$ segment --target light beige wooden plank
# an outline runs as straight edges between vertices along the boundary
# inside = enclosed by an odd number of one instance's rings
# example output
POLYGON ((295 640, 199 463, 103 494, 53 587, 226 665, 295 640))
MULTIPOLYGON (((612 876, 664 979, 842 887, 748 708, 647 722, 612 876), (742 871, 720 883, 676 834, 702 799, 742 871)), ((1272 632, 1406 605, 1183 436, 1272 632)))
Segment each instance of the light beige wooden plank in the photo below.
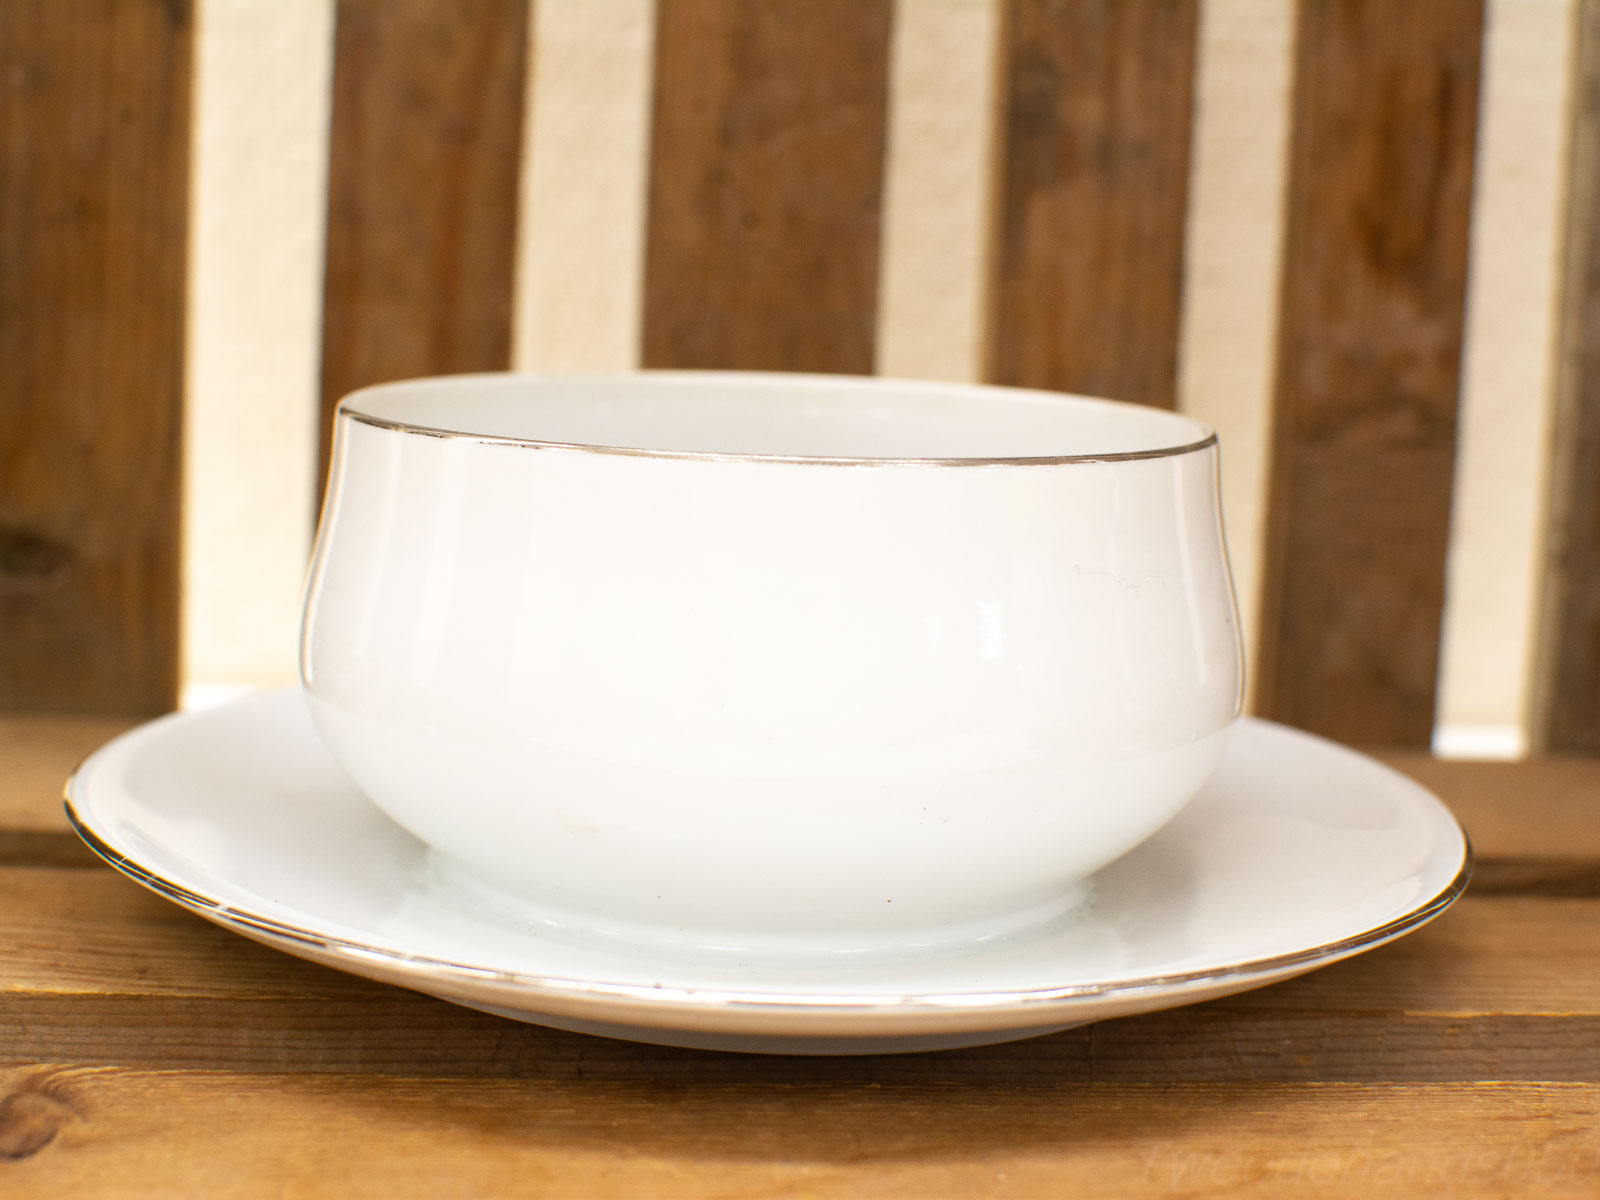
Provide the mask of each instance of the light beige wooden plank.
POLYGON ((1284 227, 1295 6, 1278 0, 1224 0, 1201 5, 1192 158, 1186 233, 1177 389, 1179 409, 1212 425, 1220 438, 1221 497, 1246 660, 1247 707, 1253 705, 1268 508, 1274 375, 1284 227))
POLYGON ((15 1069, 0 1074, 0 1143, 8 1185, 27 1196, 289 1195, 300 1197, 541 1195, 549 1197, 688 1196, 928 1197, 1308 1197, 1390 1194, 1423 1197, 1592 1197, 1600 1145, 1600 1090, 1591 1085, 1395 1086, 1231 1084, 1153 1085, 940 1086, 935 1056, 921 1085, 886 1088, 855 1082, 809 1085, 504 1081, 449 1082, 107 1070, 69 1065, 15 1069))
POLYGON ((983 372, 993 171, 1001 0, 898 0, 894 10, 883 236, 878 310, 877 373, 894 377, 977 380, 983 372))
POLYGON ((519 370, 621 370, 638 366, 642 300, 643 254, 655 21, 655 0, 538 0, 533 9, 521 190, 512 363, 519 370))
POLYGON ((1526 752, 1529 740, 1547 485, 1555 395, 1554 339, 1559 315, 1559 262, 1571 69, 1573 0, 1488 0, 1465 346, 1441 647, 1436 743, 1442 750, 1476 739, 1515 757, 1526 752))
POLYGON ((334 0, 226 0, 201 5, 197 32, 194 170, 192 174, 182 561, 182 672, 184 687, 283 682, 295 676, 298 625, 317 499, 315 491, 320 409, 317 391, 334 0))

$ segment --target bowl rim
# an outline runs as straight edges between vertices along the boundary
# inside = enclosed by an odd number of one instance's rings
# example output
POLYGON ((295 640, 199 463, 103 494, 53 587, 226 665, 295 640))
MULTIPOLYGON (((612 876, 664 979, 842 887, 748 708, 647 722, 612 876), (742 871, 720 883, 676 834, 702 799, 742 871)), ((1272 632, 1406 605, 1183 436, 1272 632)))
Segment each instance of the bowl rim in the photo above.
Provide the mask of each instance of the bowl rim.
POLYGON ((477 372, 408 378, 367 386, 348 393, 337 404, 334 418, 406 435, 557 452, 656 459, 856 467, 1013 467, 1116 463, 1180 457, 1217 447, 1219 438, 1212 427, 1190 415, 1131 402, 995 384, 873 376, 792 372, 643 369, 632 371, 586 372, 477 372), (511 382, 633 382, 650 380, 703 381, 727 384, 743 381, 770 386, 825 386, 833 384, 891 388, 921 388, 936 392, 1068 402, 1079 405, 1130 410, 1188 426, 1198 437, 1168 445, 1135 450, 1039 455, 963 456, 860 456, 653 448, 603 443, 575 442, 465 431, 387 416, 362 408, 370 400, 423 384, 511 382))

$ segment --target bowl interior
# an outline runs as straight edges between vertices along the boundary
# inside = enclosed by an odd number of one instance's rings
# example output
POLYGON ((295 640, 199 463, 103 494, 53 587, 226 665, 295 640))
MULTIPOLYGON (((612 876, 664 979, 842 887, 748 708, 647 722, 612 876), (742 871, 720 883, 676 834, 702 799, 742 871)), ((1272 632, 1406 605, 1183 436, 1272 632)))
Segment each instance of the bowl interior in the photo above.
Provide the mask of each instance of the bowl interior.
POLYGON ((364 389, 345 399, 341 411, 358 419, 401 429, 500 440, 653 453, 882 461, 926 460, 966 462, 1119 458, 1183 453, 1209 443, 1212 431, 1198 421, 1148 407, 1002 387, 831 376, 744 373, 640 372, 621 375, 556 376, 480 375, 415 380, 364 389))

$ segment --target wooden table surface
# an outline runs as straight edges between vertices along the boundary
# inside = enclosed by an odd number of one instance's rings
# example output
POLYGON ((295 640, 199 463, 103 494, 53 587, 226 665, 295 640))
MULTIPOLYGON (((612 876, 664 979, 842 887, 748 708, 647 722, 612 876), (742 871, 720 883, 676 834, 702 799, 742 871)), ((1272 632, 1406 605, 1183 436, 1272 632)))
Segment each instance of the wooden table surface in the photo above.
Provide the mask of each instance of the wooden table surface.
POLYGON ((1288 983, 1214 1002, 985 1049, 876 1058, 788 1059, 642 1047, 501 1020, 291 959, 206 924, 97 864, 64 827, 60 782, 81 754, 118 730, 114 722, 0 719, 0 1197, 231 1196, 918 1197, 1358 1196, 1600 1196, 1600 762, 1549 760, 1524 765, 1441 763, 1413 753, 1385 756, 1445 797, 1473 836, 1480 861, 1470 893, 1438 921, 1402 941, 1288 983))

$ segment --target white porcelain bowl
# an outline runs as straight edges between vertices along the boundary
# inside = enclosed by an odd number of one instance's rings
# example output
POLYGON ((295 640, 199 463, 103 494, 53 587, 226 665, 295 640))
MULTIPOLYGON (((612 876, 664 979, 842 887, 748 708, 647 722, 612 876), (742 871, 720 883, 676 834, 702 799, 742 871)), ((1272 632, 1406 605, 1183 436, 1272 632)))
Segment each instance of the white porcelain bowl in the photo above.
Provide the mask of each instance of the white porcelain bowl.
POLYGON ((532 919, 598 936, 622 931, 741 951, 786 936, 846 950, 989 938, 1062 909, 1083 879, 1166 824, 1212 771, 1240 702, 1240 653, 1218 509, 1216 439, 1196 421, 1148 408, 1000 388, 833 377, 645 372, 607 377, 459 376, 361 390, 343 401, 305 616, 301 669, 312 714, 331 751, 378 806, 432 847, 435 867, 532 919))

